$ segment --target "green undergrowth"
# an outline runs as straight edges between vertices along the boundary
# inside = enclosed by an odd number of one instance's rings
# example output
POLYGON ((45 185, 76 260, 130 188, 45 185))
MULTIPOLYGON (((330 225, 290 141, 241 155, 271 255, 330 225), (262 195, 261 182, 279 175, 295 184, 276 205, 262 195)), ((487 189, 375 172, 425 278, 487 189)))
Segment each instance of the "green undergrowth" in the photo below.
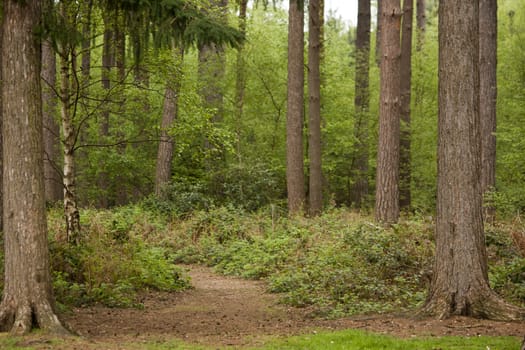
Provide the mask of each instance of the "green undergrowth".
POLYGON ((49 220, 50 248, 55 295, 59 303, 66 307, 98 303, 113 307, 141 307, 137 296, 145 290, 169 291, 178 291, 189 287, 189 280, 183 276, 181 268, 175 266, 173 253, 167 248, 150 244, 143 238, 150 232, 160 233, 167 226, 146 213, 135 208, 121 208, 110 211, 102 211, 86 210, 82 212, 82 239, 80 244, 72 245, 65 242, 61 214, 58 210, 49 212, 49 220))

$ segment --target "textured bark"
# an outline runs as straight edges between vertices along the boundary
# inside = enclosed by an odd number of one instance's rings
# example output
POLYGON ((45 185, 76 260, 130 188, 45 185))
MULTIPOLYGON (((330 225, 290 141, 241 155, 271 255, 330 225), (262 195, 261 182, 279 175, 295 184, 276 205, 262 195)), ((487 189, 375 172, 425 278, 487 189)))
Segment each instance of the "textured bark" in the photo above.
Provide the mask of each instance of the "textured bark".
POLYGON ((400 80, 401 104, 400 108, 401 118, 400 141, 400 208, 408 210, 411 205, 411 87, 412 71, 411 67, 412 63, 412 40, 413 6, 413 0, 403 0, 403 10, 402 31, 400 80))
POLYGON ((427 302, 423 309, 423 313, 433 314, 442 319, 452 315, 460 315, 503 320, 521 318, 525 317, 525 311, 514 306, 506 304, 490 289, 488 279, 487 256, 483 229, 481 180, 481 133, 479 107, 479 64, 478 0, 465 0, 463 1, 441 1, 439 9, 439 108, 438 131, 438 178, 436 232, 436 252, 433 277, 427 302))
MULTIPOLYGON (((0 63, 0 231, 3 231, 3 218, 1 214, 3 211, 3 176, 3 142, 2 137, 3 139, 2 126, 3 122, 2 91, 3 79, 2 70, 3 68, 1 62, 0 63)), ((3 2, 0 5, 0 31, 2 30, 4 17, 3 2)), ((3 46, 2 42, 3 34, 0 32, 0 61, 3 54, 3 46)))
POLYGON ((304 4, 302 0, 290 0, 289 5, 288 42, 288 51, 287 122, 286 153, 287 155, 287 193, 289 214, 294 215, 299 213, 304 209, 305 199, 305 190, 303 150, 303 129, 304 79, 304 4))
POLYGON ((82 81, 83 86, 86 87, 89 83, 90 78, 91 60, 91 50, 92 30, 91 26, 93 5, 93 0, 89 0, 83 2, 81 6, 82 16, 82 48, 81 59, 82 81))
POLYGON ((321 62, 322 42, 323 8, 323 0, 309 0, 309 29, 308 62, 308 81, 309 103, 309 140, 308 144, 309 158, 309 214, 313 216, 317 215, 321 213, 323 204, 322 187, 322 163, 321 140, 321 98, 320 94, 321 84, 320 64, 321 62))
POLYGON ((378 151, 377 160, 375 216, 377 221, 389 224, 397 222, 399 217, 399 145, 400 123, 400 27, 402 14, 399 0, 382 0, 382 9, 381 20, 382 24, 381 35, 381 49, 382 57, 380 67, 380 105, 378 151))
POLYGON ((56 55, 49 41, 42 42, 42 69, 41 73, 42 79, 42 97, 43 119, 44 157, 45 198, 47 202, 53 203, 62 200, 63 196, 62 180, 59 168, 60 142, 60 128, 55 118, 57 110, 56 81, 56 55))
POLYGON ((423 45, 426 28, 426 1, 424 0, 417 0, 416 3, 416 8, 417 14, 416 12, 417 30, 417 42, 416 47, 417 51, 420 51, 423 45))
MULTIPOLYGON (((236 82, 236 131, 237 145, 236 150, 238 159, 240 165, 242 162, 242 135, 243 125, 244 103, 246 84, 246 72, 243 46, 241 45, 238 49, 237 53, 236 82)), ((239 0, 239 29, 245 36, 246 32, 247 0, 239 0)))
POLYGON ((371 5, 370 0, 359 0, 358 5, 358 14, 356 44, 355 99, 354 100, 355 114, 354 135, 357 142, 355 147, 354 156, 351 172, 353 180, 353 184, 350 195, 350 202, 357 208, 361 208, 366 202, 369 191, 368 175, 369 149, 368 132, 369 124, 369 77, 371 10, 371 5))
MULTIPOLYGON (((479 30, 480 46, 479 50, 480 54, 479 58, 480 80, 480 112, 482 143, 482 160, 481 183, 482 193, 485 194, 495 188, 496 183, 495 179, 496 167, 496 113, 497 91, 497 78, 496 74, 497 68, 497 0, 479 0, 479 30)), ((484 210, 484 217, 486 222, 493 222, 495 213, 495 209, 492 203, 485 201, 484 210)))
POLYGON ((160 134, 160 140, 158 148, 156 167, 155 188, 155 195, 161 199, 164 195, 164 189, 171 179, 172 164, 174 148, 174 140, 169 134, 169 130, 173 125, 177 118, 178 110, 178 96, 180 89, 182 69, 183 54, 182 50, 174 49, 177 70, 170 78, 166 86, 164 100, 160 134))
POLYGON ((10 331, 15 334, 25 334, 35 327, 54 332, 66 333, 53 310, 53 300, 48 248, 43 175, 42 114, 40 83, 40 43, 35 40, 41 17, 41 1, 27 1, 4 0, 5 18, 2 30, 4 52, 2 56, 3 78, 3 130, 4 181, 3 185, 4 201, 4 219, 5 277, 2 303, 0 305, 0 331, 10 331))

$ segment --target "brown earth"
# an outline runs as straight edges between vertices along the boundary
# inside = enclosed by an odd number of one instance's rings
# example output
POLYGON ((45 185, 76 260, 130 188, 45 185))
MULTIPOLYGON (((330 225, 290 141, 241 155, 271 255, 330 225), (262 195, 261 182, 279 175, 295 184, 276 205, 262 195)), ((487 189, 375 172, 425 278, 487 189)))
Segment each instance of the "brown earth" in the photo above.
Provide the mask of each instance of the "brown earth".
POLYGON ((199 266, 186 266, 194 288, 180 293, 150 293, 143 298, 144 309, 118 309, 102 307, 77 308, 63 318, 68 326, 82 336, 93 342, 131 342, 152 339, 169 339, 178 338, 191 343, 221 346, 259 345, 267 336, 301 334, 323 330, 348 329, 360 329, 402 337, 455 335, 470 336, 482 335, 497 336, 517 336, 522 337, 525 333, 525 322, 498 322, 458 317, 446 320, 436 320, 432 319, 418 320, 390 315, 363 316, 336 320, 323 320, 310 317, 308 310, 288 307, 279 304, 277 295, 267 293, 263 282, 245 280, 214 274, 211 269, 199 266))

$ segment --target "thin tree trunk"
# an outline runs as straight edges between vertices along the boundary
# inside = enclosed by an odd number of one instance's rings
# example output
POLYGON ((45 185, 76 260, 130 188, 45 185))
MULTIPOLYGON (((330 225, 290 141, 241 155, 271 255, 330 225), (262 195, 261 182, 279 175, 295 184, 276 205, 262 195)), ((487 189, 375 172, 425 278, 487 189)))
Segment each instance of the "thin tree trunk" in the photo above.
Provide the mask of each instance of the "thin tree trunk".
POLYGON ((461 1, 441 1, 439 7, 439 108, 438 131, 438 175, 436 231, 436 252, 433 277, 427 301, 422 312, 444 318, 454 315, 459 315, 502 320, 525 318, 525 310, 505 303, 489 288, 487 260, 482 214, 481 167, 481 130, 479 108, 479 35, 478 26, 479 16, 477 0, 465 0, 461 1))
POLYGON ((174 148, 174 140, 169 134, 169 130, 173 125, 177 118, 178 112, 178 96, 180 89, 182 69, 182 63, 184 54, 182 49, 173 48, 176 64, 176 72, 170 78, 166 86, 164 100, 160 134, 160 140, 158 148, 156 167, 155 188, 156 197, 163 198, 165 195, 164 189, 171 179, 172 164, 174 148))
POLYGON ((382 9, 381 50, 382 56, 380 68, 380 101, 379 132, 376 179, 376 197, 375 210, 376 220, 388 224, 397 222, 399 217, 399 145, 400 121, 400 23, 402 14, 399 0, 382 0, 382 9))
POLYGON ((381 33, 383 24, 381 19, 383 10, 382 5, 383 7, 383 1, 385 0, 376 0, 377 2, 377 7, 376 28, 376 35, 375 52, 376 64, 379 66, 381 62, 381 47, 382 49, 381 42, 382 35, 381 33))
POLYGON ((55 89, 56 85, 56 55, 49 41, 42 42, 42 97, 43 119, 44 155, 45 198, 47 202, 53 203, 62 200, 63 196, 62 179, 59 170, 59 160, 60 149, 59 145, 60 139, 60 128, 55 118, 57 110, 57 105, 55 89))
POLYGON ((2 302, 0 306, 0 330, 20 334, 27 333, 34 327, 57 333, 66 333, 53 309, 54 300, 53 296, 48 247, 43 174, 42 116, 40 76, 40 42, 34 38, 40 25, 41 13, 41 2, 33 0, 20 1, 4 0, 5 16, 2 31, 4 52, 2 56, 3 78, 3 129, 4 181, 3 185, 4 203, 4 220, 5 276, 2 302))
POLYGON ((370 0, 359 0, 358 5, 358 15, 356 45, 355 95, 354 102, 356 119, 354 126, 354 135, 357 141, 355 149, 353 166, 351 172, 354 182, 351 189, 350 200, 353 205, 358 208, 362 207, 366 201, 369 189, 368 179, 369 145, 368 139, 369 115, 369 82, 370 38, 371 16, 371 5, 370 0))
POLYGON ((426 0, 416 0, 416 8, 417 14, 416 12, 417 30, 417 38, 416 51, 420 51, 424 42, 425 33, 426 29, 426 0))
POLYGON ((82 22, 82 60, 81 64, 82 74, 82 84, 85 88, 89 83, 90 78, 91 62, 91 47, 92 33, 91 24, 92 18, 93 0, 89 0, 82 3, 82 13, 83 17, 82 22))
MULTIPOLYGON (((242 44, 238 49, 237 53, 236 86, 236 129, 237 145, 236 150, 239 164, 242 164, 242 136, 243 124, 244 102, 246 83, 245 61, 242 44)), ((247 0, 239 0, 239 29, 245 36, 246 32, 247 0)))
MULTIPOLYGON (((2 130, 3 118, 3 98, 2 94, 3 82, 3 76, 2 71, 3 69, 1 61, 0 63, 0 231, 4 232, 3 231, 3 176, 3 134, 2 130)), ((0 4, 0 31, 2 31, 0 34, 0 61, 3 56, 3 30, 4 12, 4 5, 2 1, 0 4)))
POLYGON ((323 4, 323 0, 310 0, 309 5, 309 34, 308 57, 308 81, 309 103, 309 138, 308 147, 310 164, 309 185, 309 213, 312 217, 321 213, 323 204, 322 189, 322 163, 321 140, 321 103, 320 98, 321 80, 320 67, 322 46, 323 4))
POLYGON ((401 115, 400 144, 400 208, 408 210, 411 205, 411 107, 411 87, 412 71, 411 67, 412 63, 412 34, 413 12, 413 0, 403 0, 402 40, 401 43, 401 81, 400 79, 401 102, 400 111, 401 115))
POLYGON ((303 115, 304 93, 304 4, 302 0, 290 0, 289 5, 288 46, 288 86, 287 115, 287 133, 286 142, 287 164, 287 175, 288 209, 290 215, 298 214, 304 209, 305 199, 305 190, 303 150, 303 115))
MULTIPOLYGON (((496 157, 496 113, 497 89, 497 0, 480 0, 479 3, 480 8, 479 19, 480 54, 479 58, 480 80, 480 110, 482 141, 482 168, 481 179, 482 193, 486 194, 495 189, 496 157)), ((484 217, 486 222, 494 222, 495 210, 493 203, 487 201, 484 206, 484 217)))

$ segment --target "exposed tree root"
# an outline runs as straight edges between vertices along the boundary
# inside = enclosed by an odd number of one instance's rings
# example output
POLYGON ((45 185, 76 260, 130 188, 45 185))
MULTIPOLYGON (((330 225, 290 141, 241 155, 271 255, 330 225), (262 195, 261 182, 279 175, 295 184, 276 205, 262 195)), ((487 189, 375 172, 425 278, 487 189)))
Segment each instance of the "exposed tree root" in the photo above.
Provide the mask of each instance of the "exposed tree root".
POLYGON ((430 297, 418 313, 418 316, 429 316, 436 317, 440 319, 445 319, 454 316, 466 316, 475 318, 486 319, 501 321, 510 321, 525 320, 525 309, 519 307, 509 303, 504 300, 491 290, 488 290, 466 298, 460 303, 453 294, 430 297))
POLYGON ((41 329, 47 332, 60 335, 70 335, 71 333, 63 326, 53 310, 50 304, 46 301, 32 304, 27 301, 20 302, 8 301, 4 300, 0 306, 0 330, 9 332, 14 335, 23 335, 28 333, 33 329, 41 329))

